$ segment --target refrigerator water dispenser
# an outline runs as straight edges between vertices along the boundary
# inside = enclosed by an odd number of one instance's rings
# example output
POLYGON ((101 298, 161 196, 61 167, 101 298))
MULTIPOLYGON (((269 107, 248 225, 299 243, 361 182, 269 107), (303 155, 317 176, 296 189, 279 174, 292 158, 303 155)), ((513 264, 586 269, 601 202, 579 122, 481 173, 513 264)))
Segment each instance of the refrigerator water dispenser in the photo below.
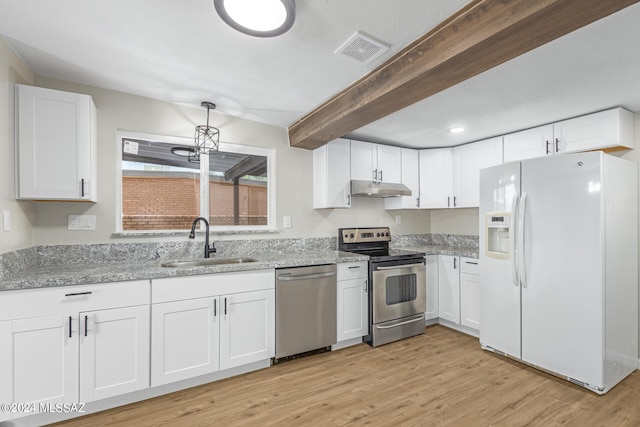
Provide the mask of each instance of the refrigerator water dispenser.
POLYGON ((490 212, 486 214, 486 255, 493 258, 506 259, 510 258, 511 247, 510 242, 511 212, 490 212))

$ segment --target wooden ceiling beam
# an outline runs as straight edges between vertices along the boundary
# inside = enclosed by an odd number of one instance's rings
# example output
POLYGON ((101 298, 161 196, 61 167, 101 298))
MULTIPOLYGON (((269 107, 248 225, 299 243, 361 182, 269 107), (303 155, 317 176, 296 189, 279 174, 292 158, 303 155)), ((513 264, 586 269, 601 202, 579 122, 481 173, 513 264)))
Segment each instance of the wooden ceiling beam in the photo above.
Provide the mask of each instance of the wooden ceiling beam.
MULTIPOLYGON (((638 2, 639 0, 474 0, 435 28, 406 47, 369 74, 354 83, 296 122, 288 127, 290 145, 297 148, 313 149, 448 88, 562 36, 638 2)), ((539 64, 548 68, 554 64, 539 64)))

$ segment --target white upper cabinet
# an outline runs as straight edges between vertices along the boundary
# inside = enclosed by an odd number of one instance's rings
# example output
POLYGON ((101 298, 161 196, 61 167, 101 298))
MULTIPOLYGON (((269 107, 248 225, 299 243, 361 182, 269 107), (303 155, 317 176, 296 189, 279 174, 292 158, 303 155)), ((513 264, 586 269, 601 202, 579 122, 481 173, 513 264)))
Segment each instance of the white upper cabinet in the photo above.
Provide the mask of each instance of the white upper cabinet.
POLYGON ((587 151, 597 149, 620 148, 634 148, 634 134, 633 113, 621 108, 613 109, 559 122, 554 124, 555 153, 587 151))
POLYGON ((419 155, 419 151, 413 149, 401 148, 401 178, 400 182, 409 188, 412 192, 412 196, 389 197, 385 199, 385 209, 414 209, 420 207, 420 192, 419 155))
POLYGON ((419 157, 420 183, 419 182, 420 208, 442 208, 453 207, 453 153, 451 148, 445 148, 441 149, 434 149, 420 150, 419 157))
POLYGON ((401 148, 392 146, 384 145, 351 140, 351 179, 358 180, 399 183, 401 180, 401 148))
POLYGON ((553 153, 553 125, 545 125, 534 128, 525 130, 510 134, 504 136, 504 161, 507 162, 523 160, 542 156, 553 153))
POLYGON ((91 96, 23 85, 16 85, 16 148, 17 166, 16 195, 17 199, 96 201, 96 173, 97 169, 96 144, 96 110, 91 96))
POLYGON ((420 182, 420 208, 456 208, 479 207, 479 173, 480 169, 500 164, 502 163, 502 137, 497 137, 452 148, 447 148, 420 150, 419 158, 420 182))
POLYGON ((603 149, 634 148, 633 131, 633 113, 621 108, 608 110, 518 132, 504 136, 504 162, 516 161, 556 154, 603 149))
POLYGON ((502 136, 456 147, 453 150, 454 191, 453 195, 454 199, 454 207, 464 208, 469 207, 479 207, 479 171, 484 168, 502 164, 503 147, 502 144, 502 136))
POLYGON ((314 209, 329 208, 349 208, 351 205, 351 200, 350 181, 351 177, 350 164, 350 140, 340 138, 332 141, 327 144, 313 150, 313 199, 314 209))

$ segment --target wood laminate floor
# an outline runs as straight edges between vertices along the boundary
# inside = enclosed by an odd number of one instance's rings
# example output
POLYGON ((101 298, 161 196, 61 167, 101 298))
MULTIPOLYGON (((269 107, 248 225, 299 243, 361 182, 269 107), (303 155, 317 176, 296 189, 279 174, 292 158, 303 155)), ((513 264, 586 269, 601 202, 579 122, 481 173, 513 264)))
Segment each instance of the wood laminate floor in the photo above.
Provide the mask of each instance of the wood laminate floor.
POLYGON ((640 373, 636 371, 605 395, 601 396, 565 381, 486 351, 481 350, 477 339, 440 326, 433 326, 425 329, 425 334, 376 348, 363 344, 337 351, 294 360, 269 368, 58 424, 64 426, 196 426, 205 425, 226 426, 458 426, 636 426, 640 425, 640 373))

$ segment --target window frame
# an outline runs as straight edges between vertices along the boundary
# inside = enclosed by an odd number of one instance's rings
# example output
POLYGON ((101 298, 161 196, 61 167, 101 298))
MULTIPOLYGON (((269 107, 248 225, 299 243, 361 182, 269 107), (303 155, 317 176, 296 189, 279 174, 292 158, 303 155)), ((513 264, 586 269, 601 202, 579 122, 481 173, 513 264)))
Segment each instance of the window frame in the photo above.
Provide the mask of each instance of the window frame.
MULTIPOLYGON (((210 225, 210 232, 235 234, 239 233, 266 232, 275 231, 276 197, 275 181, 276 183, 276 149, 235 144, 220 141, 218 151, 242 154, 263 156, 267 157, 267 225, 245 225, 223 226, 210 225)), ((124 236, 141 235, 155 235, 162 234, 166 235, 183 234, 185 230, 123 230, 122 221, 123 210, 122 201, 122 180, 123 176, 122 139, 131 139, 146 140, 168 144, 193 146, 193 139, 181 137, 125 131, 117 130, 116 135, 117 162, 116 185, 115 234, 124 236)), ((200 156, 200 200, 199 215, 208 219, 209 201, 209 156, 200 156)))

